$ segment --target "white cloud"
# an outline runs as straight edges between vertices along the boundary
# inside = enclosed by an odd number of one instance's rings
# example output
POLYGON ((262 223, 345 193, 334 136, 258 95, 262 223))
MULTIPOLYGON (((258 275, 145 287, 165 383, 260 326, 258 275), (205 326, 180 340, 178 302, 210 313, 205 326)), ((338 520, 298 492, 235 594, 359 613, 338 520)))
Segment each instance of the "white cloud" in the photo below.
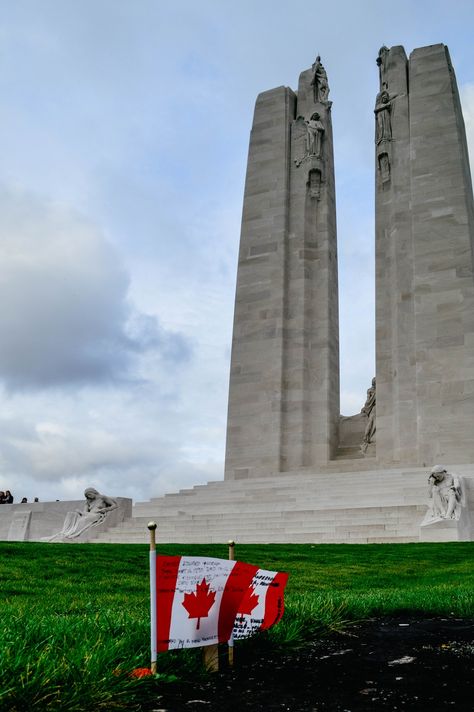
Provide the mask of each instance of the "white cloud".
POLYGON ((187 346, 182 336, 164 331, 153 316, 135 313, 127 298, 129 279, 114 248, 94 225, 64 208, 41 200, 35 196, 4 191, 0 191, 0 261, 2 265, 0 280, 0 365, 0 376, 8 391, 111 382, 129 375, 134 355, 147 349, 157 349, 164 358, 180 359, 187 355, 187 346))

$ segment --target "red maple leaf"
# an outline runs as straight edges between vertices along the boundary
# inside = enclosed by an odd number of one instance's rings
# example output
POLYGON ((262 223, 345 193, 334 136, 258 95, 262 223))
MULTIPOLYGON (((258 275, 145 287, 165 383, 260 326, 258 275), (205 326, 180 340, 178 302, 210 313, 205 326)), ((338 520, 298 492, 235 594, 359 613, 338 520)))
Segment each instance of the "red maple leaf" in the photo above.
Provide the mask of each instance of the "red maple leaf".
POLYGON ((242 615, 247 614, 251 614, 253 610, 258 604, 259 596, 254 593, 255 589, 251 585, 246 591, 242 599, 238 609, 237 613, 242 615))
POLYGON ((209 591, 210 585, 207 583, 205 578, 203 578, 202 582, 196 584, 196 593, 185 593, 182 604, 188 612, 188 618, 197 618, 197 630, 200 626, 200 618, 209 616, 209 611, 215 601, 216 591, 209 591))

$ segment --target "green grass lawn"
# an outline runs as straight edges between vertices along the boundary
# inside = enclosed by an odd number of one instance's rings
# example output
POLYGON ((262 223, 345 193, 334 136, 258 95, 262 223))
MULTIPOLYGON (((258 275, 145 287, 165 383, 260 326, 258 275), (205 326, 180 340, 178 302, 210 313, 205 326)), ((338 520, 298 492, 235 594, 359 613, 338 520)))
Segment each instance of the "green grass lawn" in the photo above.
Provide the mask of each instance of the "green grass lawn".
MULTIPOLYGON (((149 666, 148 548, 144 545, 73 545, 0 542, 0 598, 2 605, 2 624, 0 628, 0 709, 11 712, 42 709, 71 711, 138 709, 141 703, 155 699, 170 678, 200 674, 200 656, 197 650, 160 654, 158 662, 159 678, 132 679, 128 674, 133 668, 149 666)), ((266 634, 250 641, 242 641, 236 648, 237 659, 240 646, 294 645, 369 617, 403 613, 467 617, 474 616, 474 543, 449 543, 445 544, 325 545, 236 545, 236 558, 272 570, 288 571, 290 575, 285 600, 286 609, 283 620, 266 634)), ((227 545, 162 545, 158 553, 227 557, 227 545)))

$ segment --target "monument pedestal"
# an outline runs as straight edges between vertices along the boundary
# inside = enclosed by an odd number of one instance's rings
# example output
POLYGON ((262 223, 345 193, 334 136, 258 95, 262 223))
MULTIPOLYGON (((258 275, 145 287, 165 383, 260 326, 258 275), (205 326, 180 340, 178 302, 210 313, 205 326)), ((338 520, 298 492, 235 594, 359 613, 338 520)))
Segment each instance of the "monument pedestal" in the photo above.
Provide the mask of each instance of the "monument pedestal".
MULTIPOLYGON (((156 534, 158 542, 204 543, 226 543, 230 538, 239 543, 405 543, 420 541, 420 526, 427 510, 428 470, 424 468, 364 469, 339 472, 331 472, 329 466, 326 470, 282 473, 260 478, 212 482, 134 505, 132 516, 117 527, 94 537, 93 542, 146 543, 148 534, 147 523, 151 518, 159 523, 156 534)), ((456 472, 474 485, 474 464, 456 467, 456 472)), ((365 459, 351 461, 352 467, 368 467, 365 459)), ((457 532, 452 529, 452 540, 459 540, 457 532)))

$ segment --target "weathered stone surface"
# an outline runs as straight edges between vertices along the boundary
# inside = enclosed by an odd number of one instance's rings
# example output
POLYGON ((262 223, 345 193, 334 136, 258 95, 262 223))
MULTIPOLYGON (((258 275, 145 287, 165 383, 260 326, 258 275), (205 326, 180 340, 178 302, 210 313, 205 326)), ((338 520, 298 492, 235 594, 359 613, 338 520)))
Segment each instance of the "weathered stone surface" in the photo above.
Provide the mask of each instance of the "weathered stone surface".
POLYGON ((8 541, 27 541, 29 537, 29 529, 31 517, 31 511, 26 509, 22 511, 17 511, 13 513, 8 533, 8 541))
POLYGON ((384 179, 379 165, 380 129, 376 129, 376 180, 377 420, 377 460, 382 463, 430 464, 444 458, 454 462, 468 462, 474 459, 474 394, 472 386, 474 375, 474 288, 473 271, 474 213, 470 175, 463 121, 454 74, 446 47, 440 44, 414 50, 408 62, 402 47, 394 47, 384 53, 384 85, 391 98, 391 135, 386 143, 390 157, 390 179, 384 179))
POLYGON ((339 387, 337 261, 333 156, 329 90, 325 70, 317 58, 312 68, 301 74, 297 97, 290 89, 280 88, 261 94, 257 100, 250 143, 243 212, 235 311, 229 398, 226 463, 226 478, 245 479, 272 472, 285 471, 328 461, 336 453, 339 416, 339 387))
POLYGON ((262 93, 257 99, 250 142, 243 211, 235 310, 229 398, 226 464, 226 477, 247 478, 265 470, 279 470, 280 448, 284 318, 286 241, 288 229, 288 205, 290 123, 294 117, 296 97, 289 88, 281 87, 262 93))

